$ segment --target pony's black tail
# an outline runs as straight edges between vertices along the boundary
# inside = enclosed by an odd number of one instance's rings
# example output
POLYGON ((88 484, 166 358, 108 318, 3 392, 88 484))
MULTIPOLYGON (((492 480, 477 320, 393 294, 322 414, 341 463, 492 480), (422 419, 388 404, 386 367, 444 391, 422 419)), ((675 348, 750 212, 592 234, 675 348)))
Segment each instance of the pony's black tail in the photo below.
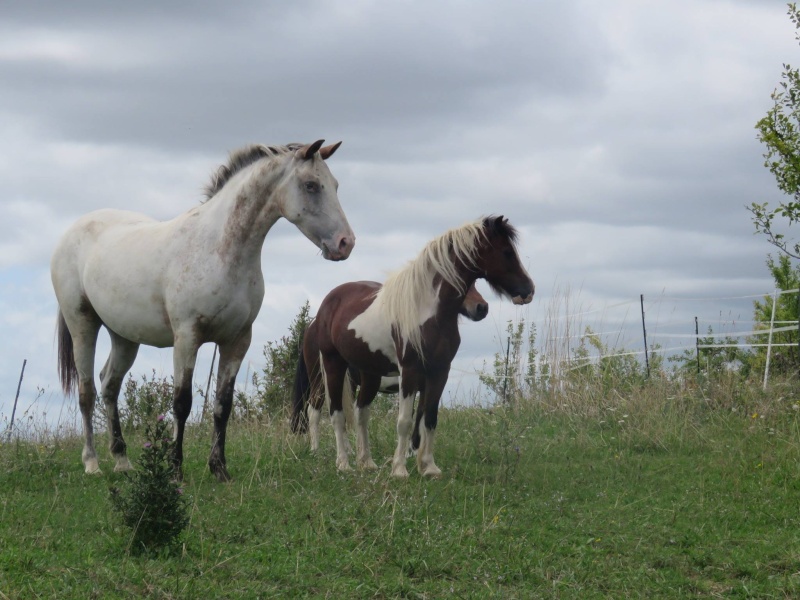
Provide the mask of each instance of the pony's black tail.
POLYGON ((302 337, 301 339, 301 345, 296 372, 293 397, 291 423, 291 431, 298 434, 305 433, 308 428, 308 417, 305 409, 308 403, 310 388, 310 380, 302 348, 302 337))
POLYGON ((60 381, 65 395, 70 396, 74 391, 78 377, 78 373, 75 361, 72 336, 66 324, 63 314, 59 308, 57 319, 58 361, 58 369, 60 381))

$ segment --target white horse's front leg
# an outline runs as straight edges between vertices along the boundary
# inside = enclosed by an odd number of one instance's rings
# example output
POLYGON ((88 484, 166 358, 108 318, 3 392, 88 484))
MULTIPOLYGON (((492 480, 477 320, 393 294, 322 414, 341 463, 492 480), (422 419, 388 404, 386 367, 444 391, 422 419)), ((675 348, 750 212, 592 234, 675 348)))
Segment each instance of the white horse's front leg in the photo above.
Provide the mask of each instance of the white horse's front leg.
POLYGON ((392 464, 392 476, 404 478, 408 478, 408 472, 406 466, 406 462, 409 443, 409 434, 411 433, 413 405, 415 394, 412 392, 410 396, 404 396, 402 386, 400 398, 397 425, 397 445, 392 464))

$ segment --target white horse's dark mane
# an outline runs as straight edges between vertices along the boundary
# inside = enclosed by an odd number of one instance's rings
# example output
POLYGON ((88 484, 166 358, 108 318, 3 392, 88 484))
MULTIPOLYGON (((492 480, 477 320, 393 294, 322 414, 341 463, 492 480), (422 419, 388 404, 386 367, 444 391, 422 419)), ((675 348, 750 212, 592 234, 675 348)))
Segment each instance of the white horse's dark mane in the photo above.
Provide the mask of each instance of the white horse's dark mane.
POLYGON ((297 150, 302 147, 302 144, 293 143, 283 146, 268 146, 257 144, 250 144, 230 153, 228 162, 220 166, 212 175, 211 180, 204 190, 205 199, 209 200, 221 190, 230 179, 243 169, 263 158, 281 156, 297 150))

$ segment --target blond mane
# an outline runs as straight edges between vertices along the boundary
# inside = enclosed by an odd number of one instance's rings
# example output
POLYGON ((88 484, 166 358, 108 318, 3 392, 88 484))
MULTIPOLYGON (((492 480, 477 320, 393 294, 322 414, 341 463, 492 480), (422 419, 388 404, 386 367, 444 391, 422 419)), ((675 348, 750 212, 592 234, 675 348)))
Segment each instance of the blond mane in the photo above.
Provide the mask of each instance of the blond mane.
POLYGON ((485 220, 481 218, 448 231, 429 242, 415 259, 411 261, 402 269, 390 275, 376 296, 376 303, 379 303, 387 318, 403 339, 413 347, 422 359, 420 318, 422 303, 432 293, 434 278, 438 276, 461 292, 466 293, 465 285, 456 268, 458 261, 470 266, 475 264, 479 242, 486 238, 485 220))

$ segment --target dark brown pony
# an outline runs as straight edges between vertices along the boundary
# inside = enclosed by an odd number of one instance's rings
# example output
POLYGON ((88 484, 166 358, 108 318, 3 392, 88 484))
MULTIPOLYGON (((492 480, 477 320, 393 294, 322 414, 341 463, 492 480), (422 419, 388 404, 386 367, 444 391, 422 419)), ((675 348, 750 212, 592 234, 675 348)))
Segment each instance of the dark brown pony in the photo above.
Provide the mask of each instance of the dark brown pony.
MULTIPOLYGON (((318 325, 316 320, 312 320, 303 335, 303 346, 295 382, 291 428, 294 433, 305 433, 309 427, 306 409, 309 404, 315 411, 309 434, 312 452, 318 450, 319 432, 319 415, 325 400, 322 380, 319 365, 318 325)), ((465 299, 458 313, 473 321, 480 321, 488 315, 488 303, 472 283, 466 294, 465 299)), ((361 382, 361 372, 351 364, 348 369, 343 397, 343 408, 348 426, 352 424, 352 407, 357 385, 361 382)), ((399 377, 382 377, 379 392, 395 394, 399 391, 399 377)), ((419 436, 418 429, 420 420, 416 420, 413 438, 418 441, 412 448, 417 449, 419 436)))
MULTIPOLYGON (((303 361, 310 365, 316 358, 314 350, 318 350, 325 392, 328 397, 337 446, 337 467, 341 470, 350 470, 342 399, 348 365, 352 365, 361 372, 360 388, 356 403, 357 463, 360 468, 376 469, 369 449, 368 432, 369 407, 381 385, 381 376, 400 376, 400 396, 397 428, 398 440, 392 467, 392 476, 407 477, 406 459, 412 424, 413 403, 416 393, 420 392, 419 415, 421 422, 417 467, 422 476, 439 476, 441 472, 434 462, 433 447, 440 397, 447 381, 451 363, 459 348, 458 316, 468 290, 477 279, 484 278, 494 290, 517 304, 526 304, 532 300, 534 288, 533 282, 520 262, 516 248, 517 232, 503 217, 486 217, 448 231, 427 244, 418 257, 382 284, 367 281, 346 283, 332 290, 323 301, 314 322, 316 347, 304 348, 303 361)), ((319 410, 311 406, 308 413, 311 423, 319 419, 319 410)))

